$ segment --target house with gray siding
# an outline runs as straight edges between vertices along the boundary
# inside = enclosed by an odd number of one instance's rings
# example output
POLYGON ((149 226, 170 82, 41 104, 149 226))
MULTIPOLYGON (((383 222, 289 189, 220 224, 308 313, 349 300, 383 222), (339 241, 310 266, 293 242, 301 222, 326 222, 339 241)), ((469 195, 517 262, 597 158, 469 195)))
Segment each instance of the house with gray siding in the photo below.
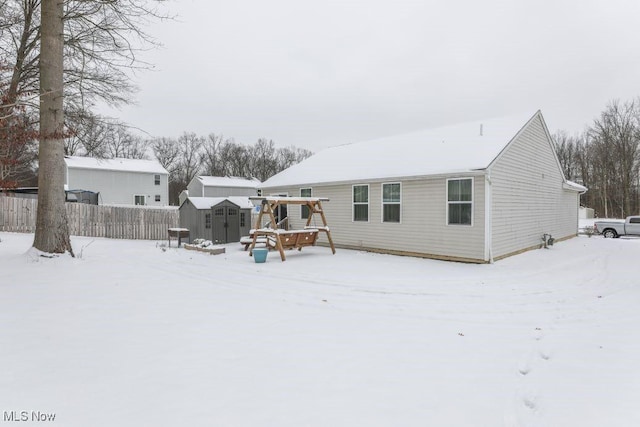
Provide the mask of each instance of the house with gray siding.
MULTIPOLYGON (((566 180, 559 164, 548 129, 540 110, 534 114, 476 121, 397 136, 328 148, 270 178, 261 185, 263 195, 311 196, 330 198, 325 211, 336 246, 340 247, 468 262, 486 263, 541 246, 546 233, 558 241, 577 236, 579 197, 587 188, 566 180)), ((292 228, 303 228, 308 212, 291 205, 287 216, 292 228)))
POLYGON ((98 200, 99 204, 108 205, 122 205, 169 206, 168 190, 169 172, 156 160, 124 159, 120 158, 102 159, 87 157, 66 156, 65 160, 66 170, 66 190, 85 190, 99 193, 98 200))

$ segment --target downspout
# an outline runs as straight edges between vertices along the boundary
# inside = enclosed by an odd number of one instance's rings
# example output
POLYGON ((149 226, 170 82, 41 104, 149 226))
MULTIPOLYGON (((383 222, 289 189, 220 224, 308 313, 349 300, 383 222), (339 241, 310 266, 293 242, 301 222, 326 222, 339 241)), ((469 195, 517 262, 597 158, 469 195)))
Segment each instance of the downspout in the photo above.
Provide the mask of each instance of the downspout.
POLYGON ((494 262, 492 250, 492 184, 491 180, 490 171, 486 169, 485 176, 485 244, 484 259, 491 264, 494 262))

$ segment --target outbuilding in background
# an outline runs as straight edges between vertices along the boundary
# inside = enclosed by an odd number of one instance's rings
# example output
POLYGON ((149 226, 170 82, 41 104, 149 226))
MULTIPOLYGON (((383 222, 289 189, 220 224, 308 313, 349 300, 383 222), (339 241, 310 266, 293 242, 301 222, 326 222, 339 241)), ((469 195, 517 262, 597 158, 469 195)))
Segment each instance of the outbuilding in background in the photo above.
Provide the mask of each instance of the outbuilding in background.
POLYGON ((229 197, 189 197, 184 200, 179 209, 180 221, 180 227, 190 229, 190 239, 203 238, 219 244, 235 242, 239 242, 241 236, 248 235, 251 228, 251 216, 254 206, 247 197, 233 196, 229 197))

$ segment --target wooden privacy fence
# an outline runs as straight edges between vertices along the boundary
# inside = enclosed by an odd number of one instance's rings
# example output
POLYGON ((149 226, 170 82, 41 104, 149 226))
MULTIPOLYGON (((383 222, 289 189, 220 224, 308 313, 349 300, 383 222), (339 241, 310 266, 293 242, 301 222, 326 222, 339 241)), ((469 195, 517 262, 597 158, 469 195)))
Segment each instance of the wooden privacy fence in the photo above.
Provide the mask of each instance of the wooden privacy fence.
MULTIPOLYGON (((179 226, 179 214, 176 208, 157 209, 144 207, 128 207, 93 205, 78 203, 66 203, 67 216, 71 235, 81 236, 134 239, 163 240, 167 239, 167 229, 179 226)), ((0 195, 0 231, 35 233, 36 223, 37 199, 32 199, 8 197, 0 195)))

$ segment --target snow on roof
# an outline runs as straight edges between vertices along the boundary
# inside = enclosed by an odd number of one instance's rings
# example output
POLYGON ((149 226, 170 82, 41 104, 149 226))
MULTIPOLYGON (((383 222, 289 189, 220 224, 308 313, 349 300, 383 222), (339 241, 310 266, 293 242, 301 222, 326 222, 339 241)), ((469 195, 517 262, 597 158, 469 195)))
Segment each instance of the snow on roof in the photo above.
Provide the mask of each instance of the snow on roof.
POLYGON ((582 193, 588 191, 587 187, 584 186, 574 182, 573 181, 565 180, 565 188, 569 189, 570 190, 577 191, 582 193))
POLYGON ((328 148, 281 172, 268 179, 259 187, 274 187, 292 185, 338 182, 352 182, 360 180, 410 177, 473 171, 486 168, 501 151, 535 115, 529 114, 475 121, 456 125, 442 127, 396 136, 328 148))
POLYGON ((223 201, 228 200, 232 203, 238 206, 242 209, 248 208, 249 209, 253 209, 254 205, 249 199, 249 197, 237 196, 232 196, 228 197, 189 197, 185 200, 189 200, 193 204, 196 209, 208 209, 223 202, 223 201))
POLYGON ((250 179, 241 177, 228 177, 206 176, 198 176, 197 178, 201 181, 204 186, 227 187, 237 187, 256 188, 260 185, 260 181, 254 178, 250 179))
POLYGON ((161 174, 168 174, 167 170, 156 160, 126 159, 123 158, 101 159, 89 157, 65 156, 65 162, 68 168, 121 171, 161 174))

